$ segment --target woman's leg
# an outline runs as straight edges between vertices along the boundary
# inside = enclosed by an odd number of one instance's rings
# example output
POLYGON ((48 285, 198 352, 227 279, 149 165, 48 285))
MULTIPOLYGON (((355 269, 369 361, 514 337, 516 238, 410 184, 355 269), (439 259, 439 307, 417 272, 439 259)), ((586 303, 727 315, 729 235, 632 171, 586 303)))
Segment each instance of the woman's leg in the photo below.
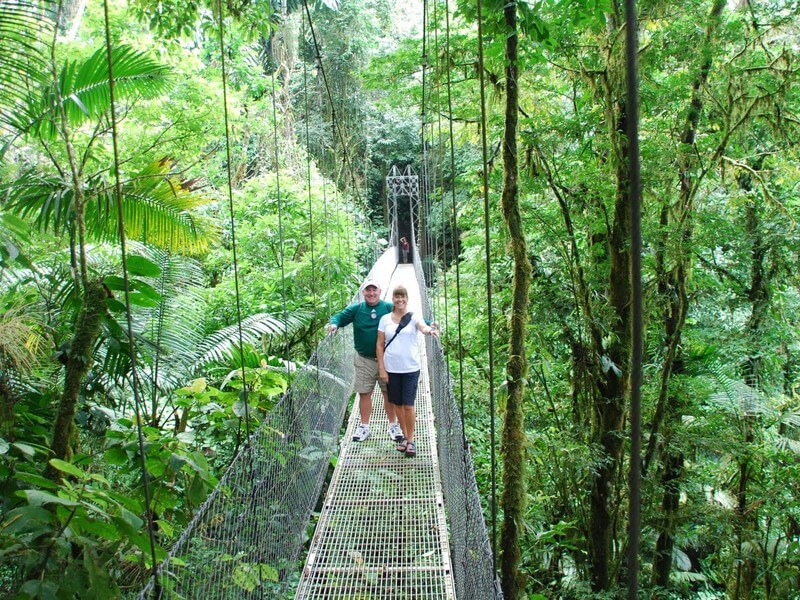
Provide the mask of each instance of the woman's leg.
POLYGON ((403 416, 402 418, 405 425, 402 425, 405 437, 410 441, 414 441, 415 423, 415 407, 412 405, 405 405, 399 408, 403 416))
POLYGON ((418 372, 405 374, 403 379, 402 400, 402 406, 398 407, 399 411, 403 413, 405 422, 404 433, 408 440, 414 440, 415 426, 415 405, 419 376, 419 370, 418 372))

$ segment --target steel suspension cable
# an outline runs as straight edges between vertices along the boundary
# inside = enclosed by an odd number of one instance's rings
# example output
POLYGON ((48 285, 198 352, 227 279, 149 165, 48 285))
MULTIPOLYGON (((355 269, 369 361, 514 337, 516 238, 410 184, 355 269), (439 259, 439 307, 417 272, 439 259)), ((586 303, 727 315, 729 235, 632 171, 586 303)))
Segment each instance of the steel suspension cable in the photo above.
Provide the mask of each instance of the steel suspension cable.
POLYGON ((316 57, 326 93, 331 104, 332 118, 332 125, 334 132, 334 137, 338 137, 342 146, 343 160, 351 179, 351 184, 356 201, 360 200, 358 194, 358 189, 355 183, 354 174, 355 169, 351 166, 344 137, 336 119, 336 112, 332 94, 325 69, 323 65, 320 49, 307 0, 303 0, 303 5, 308 19, 309 27, 314 45, 316 57))
POLYGON ((229 213, 229 220, 231 231, 231 243, 234 272, 234 281, 238 336, 241 364, 242 390, 241 397, 245 411, 245 443, 249 445, 250 435, 250 415, 244 350, 238 264, 235 225, 235 214, 233 198, 232 156, 230 134, 227 77, 226 53, 224 39, 224 21, 221 0, 217 0, 216 4, 219 21, 218 29, 220 50, 223 100, 223 118, 225 131, 227 190, 229 213))
MULTIPOLYGON (((319 304, 317 296, 316 279, 315 249, 314 246, 314 226, 312 196, 311 159, 311 152, 309 126, 309 113, 308 90, 307 67, 306 62, 302 60, 303 66, 303 88, 305 120, 306 170, 306 179, 308 207, 309 243, 311 262, 311 289, 315 315, 319 304)), ((301 15, 302 29, 302 40, 305 41, 306 33, 306 25, 305 14, 301 15)), ((314 328, 313 340, 316 340, 316 328, 314 328)))
POLYGON ((445 52, 448 66, 445 70, 446 74, 446 90, 448 117, 449 156, 452 181, 451 189, 453 234, 451 240, 453 245, 452 252, 455 265, 456 286, 458 362, 460 413, 462 424, 462 432, 465 448, 467 443, 464 427, 464 384, 462 314, 460 276, 460 259, 456 251, 456 243, 458 227, 458 216, 455 185, 456 177, 454 151, 453 112, 452 103, 452 88, 451 71, 449 67, 450 56, 450 19, 449 0, 445 0, 445 17, 446 21, 445 52))
MULTIPOLYGON (((341 259, 341 235, 336 235, 336 252, 337 264, 341 259)), ((334 213, 336 216, 337 226, 339 222, 339 214, 338 197, 335 192, 335 180, 334 183, 334 213)), ((327 224, 328 220, 327 201, 327 193, 325 185, 323 183, 323 197, 326 198, 326 242, 329 234, 327 224)), ((341 286, 337 286, 338 301, 339 305, 344 303, 344 298, 341 286)), ((325 146, 323 141, 322 148, 322 164, 325 164, 326 158, 325 146)), ((329 276, 328 289, 330 290, 331 281, 329 276)), ((334 159, 334 170, 335 168, 335 157, 334 159)))
MULTIPOLYGON (((438 305, 441 298, 443 301, 445 330, 448 326, 447 251, 447 233, 445 225, 445 219, 444 184, 445 180, 444 163, 442 159, 443 150, 442 114, 441 105, 441 72, 439 56, 440 47, 439 36, 438 0, 434 4, 433 10, 434 38, 435 92, 438 135, 436 149, 436 163, 438 170, 440 186, 439 199, 439 220, 441 227, 442 249, 442 284, 443 294, 437 294, 436 300, 438 305)), ((435 255, 438 259, 439 253, 439 237, 437 236, 434 243, 435 255)))
POLYGON ((493 567, 496 572, 496 543, 497 531, 496 456, 495 397, 493 322, 491 260, 490 233, 490 207, 488 181, 488 150, 485 87, 482 11, 482 0, 477 0, 478 56, 478 63, 480 87, 481 133, 482 157, 482 176, 484 215, 484 245, 486 266, 488 347, 489 357, 489 369, 490 422, 491 490, 492 538, 493 567))
MULTIPOLYGON (((329 217, 326 180, 323 172, 322 178, 323 213, 324 217, 323 221, 326 253, 326 295, 325 293, 328 321, 332 314, 330 299, 331 283, 331 250, 329 226, 329 217)), ((324 164, 324 143, 322 149, 322 164, 324 164)))
POLYGON ((638 596, 638 561, 640 529, 641 473, 641 395, 643 349, 643 293, 641 277, 642 234, 641 227, 641 175, 639 146, 638 51, 638 24, 635 0, 625 0, 626 29, 627 121, 628 156, 630 176, 631 244, 632 310, 631 404, 630 413, 631 432, 630 437, 629 506, 629 540, 627 561, 628 565, 628 600, 636 600, 638 596))
POLYGON ((277 202, 280 270, 281 276, 281 290, 284 325, 285 358, 286 362, 287 376, 290 377, 290 354, 288 314, 287 306, 286 289, 284 242, 283 215, 283 205, 280 184, 280 162, 278 138, 276 87, 275 71, 273 70, 271 77, 272 87, 273 137, 274 147, 275 175, 277 202))
POLYGON ((420 202, 421 206, 418 214, 420 241, 424 242, 421 249, 420 262, 425 273, 424 264, 424 260, 429 251, 428 245, 427 228, 422 216, 428 214, 427 205, 429 186, 428 160, 426 136, 427 122, 427 71, 428 67, 427 42, 428 0, 423 0, 423 23, 422 46, 422 55, 421 59, 422 65, 421 125, 422 165, 422 181, 420 202))
POLYGON ((134 409, 136 420, 137 442, 145 503, 145 513, 151 563, 151 574, 156 598, 162 593, 158 577, 154 519, 151 505, 150 477, 146 462, 146 451, 144 441, 140 387, 137 365, 130 290, 130 282, 128 272, 127 243, 124 213, 122 201, 122 190, 118 141, 118 125, 116 117, 116 83, 114 75, 108 0, 104 0, 103 5, 104 28, 109 84, 110 113, 113 155, 114 189, 120 240, 121 261, 124 289, 129 359, 131 363, 132 392, 134 397, 134 409))

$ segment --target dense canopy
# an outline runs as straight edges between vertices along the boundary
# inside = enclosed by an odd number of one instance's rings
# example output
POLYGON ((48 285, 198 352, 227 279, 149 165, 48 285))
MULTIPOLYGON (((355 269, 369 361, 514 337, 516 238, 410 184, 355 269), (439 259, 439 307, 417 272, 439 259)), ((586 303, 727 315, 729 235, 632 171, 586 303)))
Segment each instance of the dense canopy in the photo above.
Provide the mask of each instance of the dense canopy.
MULTIPOLYGON (((424 181, 416 239, 464 418, 488 523, 497 520, 498 575, 506 598, 616 598, 625 596, 627 572, 633 300, 626 41, 624 2, 555 0, 391 2, 387 0, 200 2, 134 0, 0 1, 0 502, 0 596, 12 598, 121 598, 142 587, 152 560, 148 525, 161 558, 211 492, 250 430, 263 420, 321 341, 329 316, 347 302, 389 238, 385 178, 391 166, 412 167, 424 181), (496 417, 497 438, 485 435, 496 417)), ((644 312, 641 456, 641 525, 638 586, 648 598, 792 599, 800 588, 800 282, 799 23, 795 0, 638 1, 638 96, 644 312)))

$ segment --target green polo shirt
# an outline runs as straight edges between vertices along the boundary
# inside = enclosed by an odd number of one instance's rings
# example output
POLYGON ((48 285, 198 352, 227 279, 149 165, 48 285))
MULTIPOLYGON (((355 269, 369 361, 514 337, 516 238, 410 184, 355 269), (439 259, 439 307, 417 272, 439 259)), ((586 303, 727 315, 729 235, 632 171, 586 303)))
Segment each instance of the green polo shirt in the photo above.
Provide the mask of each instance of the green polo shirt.
POLYGON ((376 358, 376 352, 378 325, 381 317, 391 312, 393 308, 393 304, 384 300, 379 300, 375 306, 369 306, 365 301, 347 306, 346 308, 331 317, 330 322, 338 327, 342 327, 352 323, 354 328, 353 333, 355 351, 365 357, 376 358))

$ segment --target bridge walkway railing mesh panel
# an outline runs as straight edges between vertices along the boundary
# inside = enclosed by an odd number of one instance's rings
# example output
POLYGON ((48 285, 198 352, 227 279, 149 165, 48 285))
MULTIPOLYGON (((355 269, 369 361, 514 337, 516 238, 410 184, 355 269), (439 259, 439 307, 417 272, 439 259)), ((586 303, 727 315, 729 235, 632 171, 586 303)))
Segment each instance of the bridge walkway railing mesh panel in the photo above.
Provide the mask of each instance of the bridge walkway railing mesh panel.
MULTIPOLYGON (((319 497, 331 458, 336 450, 353 379, 353 355, 352 332, 345 330, 338 335, 325 338, 307 364, 294 375, 291 387, 234 459, 215 489, 203 505, 158 570, 161 598, 212 598, 219 599, 276 598, 285 593, 298 571, 298 558, 305 542, 310 515, 319 497)), ((139 595, 141 599, 155 597, 152 579, 139 595)))
MULTIPOLYGON (((501 600, 503 596, 494 572, 491 546, 483 515, 479 491, 475 477, 473 460, 464 436, 463 422, 453 389, 451 374, 439 340, 427 337, 426 342, 432 406, 435 419, 441 478, 449 529, 453 569, 457 598, 465 600, 476 598, 501 600)), ((423 271, 418 252, 415 247, 414 268, 426 317, 433 318, 423 271)))

